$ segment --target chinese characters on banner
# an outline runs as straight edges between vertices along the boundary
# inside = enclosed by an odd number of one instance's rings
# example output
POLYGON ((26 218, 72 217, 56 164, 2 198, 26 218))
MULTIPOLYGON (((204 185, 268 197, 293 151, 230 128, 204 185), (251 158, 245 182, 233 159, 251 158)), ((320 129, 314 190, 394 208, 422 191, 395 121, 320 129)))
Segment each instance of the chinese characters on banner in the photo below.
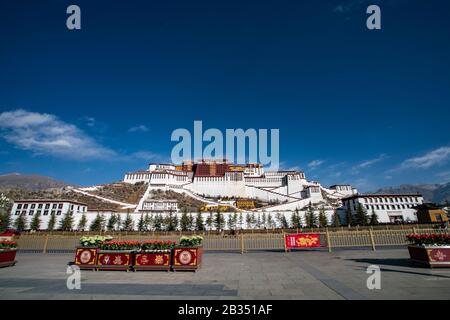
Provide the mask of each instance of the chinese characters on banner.
POLYGON ((318 234, 286 234, 285 237, 285 245, 286 249, 297 248, 309 248, 320 247, 320 235, 318 234))

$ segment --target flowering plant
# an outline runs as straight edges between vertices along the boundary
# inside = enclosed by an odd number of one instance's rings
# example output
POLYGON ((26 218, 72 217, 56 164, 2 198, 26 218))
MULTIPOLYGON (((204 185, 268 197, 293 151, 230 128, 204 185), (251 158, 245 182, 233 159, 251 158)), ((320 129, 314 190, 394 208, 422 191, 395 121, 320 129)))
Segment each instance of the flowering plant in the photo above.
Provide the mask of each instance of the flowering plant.
POLYGON ((204 237, 198 236, 192 236, 190 237, 184 236, 180 238, 180 243, 179 245, 183 247, 188 247, 199 246, 202 244, 203 238, 204 237))
POLYGON ((99 248, 103 250, 135 250, 140 249, 140 242, 134 241, 106 241, 108 242, 104 242, 100 243, 99 248))
POLYGON ((110 241, 114 238, 111 236, 102 236, 97 235, 93 236, 84 236, 80 238, 80 245, 83 247, 97 247, 103 242, 108 241, 110 241))
POLYGON ((0 250, 7 249, 16 249, 17 247, 17 243, 13 241, 5 240, 1 240, 0 243, 0 250))
POLYGON ((406 236, 408 241, 412 244, 422 246, 441 246, 450 245, 450 235, 446 234, 426 234, 422 235, 414 234, 410 234, 406 236))
POLYGON ((175 242, 173 241, 154 240, 152 241, 146 241, 141 244, 141 250, 144 251, 166 251, 170 250, 175 247, 175 242))
POLYGON ((20 232, 16 230, 12 229, 6 229, 0 233, 0 236, 11 236, 20 235, 20 232))

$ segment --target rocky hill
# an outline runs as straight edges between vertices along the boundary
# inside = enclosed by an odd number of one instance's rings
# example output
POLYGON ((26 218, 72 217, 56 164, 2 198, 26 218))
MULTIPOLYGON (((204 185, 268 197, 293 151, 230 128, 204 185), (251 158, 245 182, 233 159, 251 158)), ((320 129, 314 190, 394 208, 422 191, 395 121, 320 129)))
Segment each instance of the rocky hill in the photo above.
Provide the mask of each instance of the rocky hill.
POLYGON ((50 177, 37 175, 25 175, 17 173, 12 173, 10 174, 0 175, 0 189, 13 189, 36 190, 43 190, 55 188, 61 188, 69 185, 68 183, 61 181, 56 180, 50 177))

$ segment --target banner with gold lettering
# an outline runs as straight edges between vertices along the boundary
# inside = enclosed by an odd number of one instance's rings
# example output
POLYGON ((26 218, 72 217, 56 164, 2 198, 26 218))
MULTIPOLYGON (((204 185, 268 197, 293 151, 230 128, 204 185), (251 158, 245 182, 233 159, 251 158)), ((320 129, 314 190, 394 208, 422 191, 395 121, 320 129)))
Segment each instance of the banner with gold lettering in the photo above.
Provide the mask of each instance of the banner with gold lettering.
POLYGON ((286 234, 285 237, 285 245, 286 249, 297 248, 309 248, 320 247, 320 236, 319 234, 315 234, 309 233, 311 234, 286 234))

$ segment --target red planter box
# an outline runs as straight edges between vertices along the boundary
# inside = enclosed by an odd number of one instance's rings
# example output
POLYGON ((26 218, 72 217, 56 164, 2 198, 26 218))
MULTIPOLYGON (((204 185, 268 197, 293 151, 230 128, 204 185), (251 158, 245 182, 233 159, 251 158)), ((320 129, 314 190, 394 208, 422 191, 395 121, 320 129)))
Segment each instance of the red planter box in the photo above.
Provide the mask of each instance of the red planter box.
POLYGON ((97 257, 98 259, 97 250, 99 249, 92 247, 78 247, 77 249, 76 247, 75 259, 74 264, 78 266, 79 266, 80 269, 90 269, 95 270, 97 263, 97 257))
POLYGON ((0 251, 0 267, 5 267, 14 265, 16 262, 15 258, 16 256, 16 249, 12 249, 14 250, 4 250, 0 251))
POLYGON ((133 268, 135 271, 140 270, 163 270, 170 271, 171 253, 169 252, 160 252, 162 253, 154 252, 149 253, 136 253, 135 256, 133 268))
POLYGON ((408 250, 412 261, 427 265, 430 267, 450 267, 450 246, 429 246, 425 247, 423 246, 409 245, 408 250))
POLYGON ((97 270, 123 270, 128 271, 133 264, 134 253, 127 251, 106 251, 98 250, 97 253, 98 257, 96 266, 97 270))
POLYGON ((189 270, 196 271, 200 267, 202 259, 203 251, 203 247, 179 247, 174 249, 173 260, 173 265, 172 267, 174 271, 181 270, 189 270))

